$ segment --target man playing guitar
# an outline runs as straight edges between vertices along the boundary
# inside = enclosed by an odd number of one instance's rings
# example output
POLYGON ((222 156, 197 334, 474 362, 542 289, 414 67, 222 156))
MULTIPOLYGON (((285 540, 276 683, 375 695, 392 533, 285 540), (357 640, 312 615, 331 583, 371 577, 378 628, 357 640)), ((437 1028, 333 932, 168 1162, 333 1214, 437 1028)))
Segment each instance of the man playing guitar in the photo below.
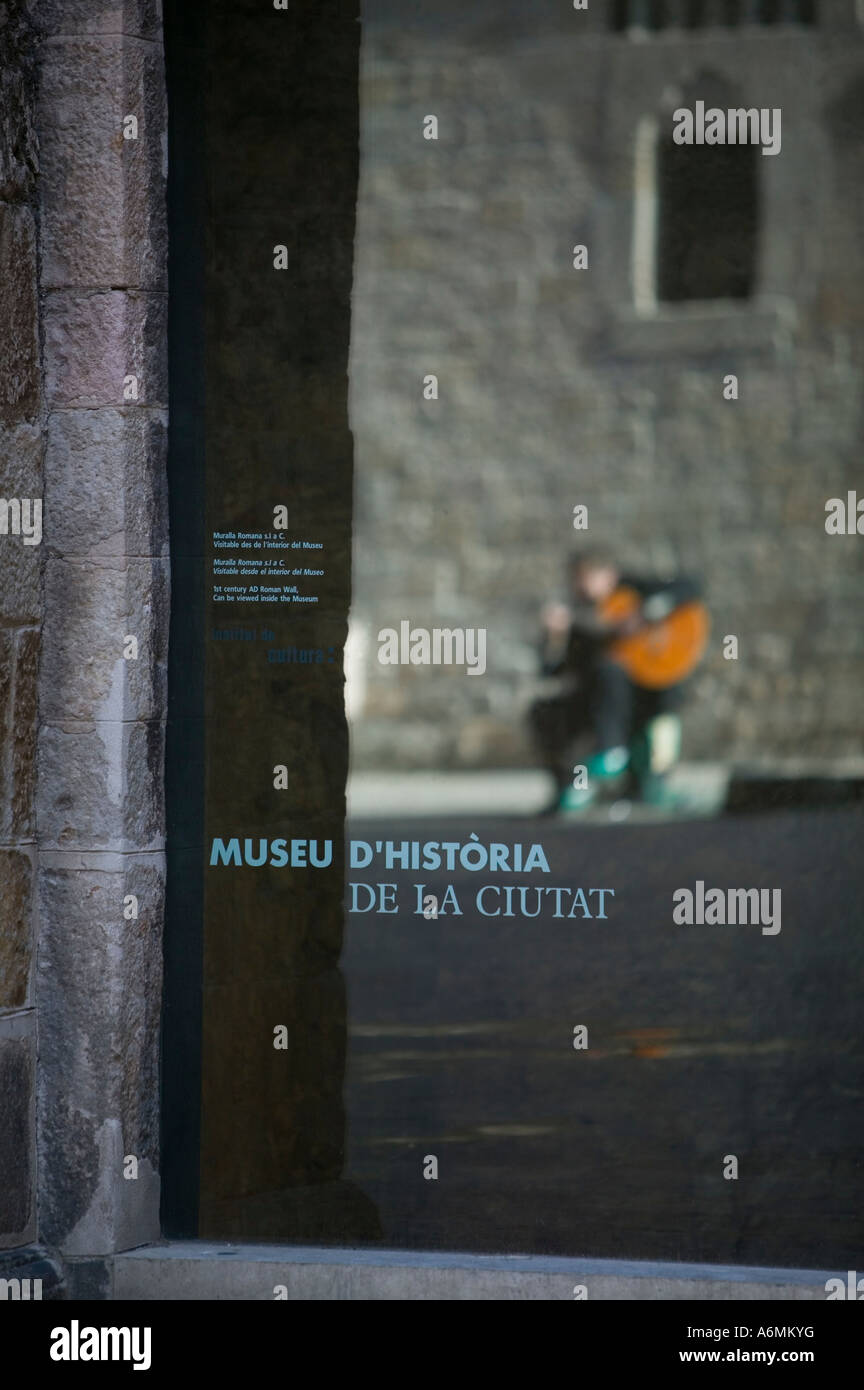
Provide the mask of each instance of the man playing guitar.
POLYGON ((556 794, 550 810, 576 810, 590 803, 604 783, 616 785, 628 768, 637 775, 643 800, 663 801, 665 793, 665 776, 677 757, 680 726, 674 713, 683 701, 684 683, 703 655, 709 624, 697 581, 682 577, 664 582, 623 574, 611 558, 599 552, 575 554, 568 565, 569 604, 551 604, 542 613, 541 663, 543 675, 561 677, 560 693, 535 703, 529 716, 544 764, 555 778, 556 794), (571 744, 587 734, 593 739, 593 750, 585 762, 587 785, 579 786, 572 779, 571 744))

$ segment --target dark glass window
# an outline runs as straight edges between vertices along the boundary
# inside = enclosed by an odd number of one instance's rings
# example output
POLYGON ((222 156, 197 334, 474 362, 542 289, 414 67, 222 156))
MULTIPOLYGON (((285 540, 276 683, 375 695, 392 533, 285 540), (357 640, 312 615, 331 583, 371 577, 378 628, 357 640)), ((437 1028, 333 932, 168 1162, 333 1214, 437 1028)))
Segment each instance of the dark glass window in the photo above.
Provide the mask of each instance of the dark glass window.
POLYGON ((661 143, 658 153, 658 193, 659 211, 657 271, 657 291, 660 301, 735 299, 748 298, 754 291, 758 227, 758 146, 677 146, 670 137, 661 143))

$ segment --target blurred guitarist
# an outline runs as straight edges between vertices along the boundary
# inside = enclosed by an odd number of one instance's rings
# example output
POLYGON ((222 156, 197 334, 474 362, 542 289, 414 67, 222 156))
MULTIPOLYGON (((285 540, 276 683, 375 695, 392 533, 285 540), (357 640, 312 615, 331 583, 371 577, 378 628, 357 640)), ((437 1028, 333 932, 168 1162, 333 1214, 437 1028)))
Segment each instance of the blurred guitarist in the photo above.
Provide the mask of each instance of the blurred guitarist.
POLYGON ((665 799, 665 775, 677 759, 681 725, 675 713, 682 703, 685 681, 700 659, 707 639, 708 621, 697 581, 684 577, 663 581, 622 573, 612 557, 593 551, 574 555, 568 565, 569 604, 555 603, 543 609, 540 658, 543 676, 560 677, 558 695, 535 702, 529 718, 544 764, 555 779, 556 793, 548 811, 578 809, 592 801, 604 784, 618 786, 628 768, 644 799, 661 803, 665 799), (588 772, 586 786, 574 785, 571 745, 587 736, 594 747, 583 764, 588 772))

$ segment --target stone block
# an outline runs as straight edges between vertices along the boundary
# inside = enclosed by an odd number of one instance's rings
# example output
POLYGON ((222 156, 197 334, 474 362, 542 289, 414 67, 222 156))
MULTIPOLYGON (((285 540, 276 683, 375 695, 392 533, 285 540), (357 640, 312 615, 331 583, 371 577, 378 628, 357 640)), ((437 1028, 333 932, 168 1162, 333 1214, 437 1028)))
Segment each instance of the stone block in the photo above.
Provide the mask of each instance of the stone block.
POLYGON ((0 321, 3 325, 4 350, 0 381, 0 424, 9 425, 36 417, 39 401, 39 359, 37 273, 35 226, 32 212, 25 207, 0 204, 0 321))
POLYGON ((43 1142, 42 1203, 47 1237, 70 1253, 97 1254, 158 1237, 158 1043, 161 998, 160 909, 165 877, 162 857, 106 856, 103 868, 99 856, 78 857, 48 853, 40 880, 40 908, 45 919, 64 928, 46 934, 38 963, 44 1003, 40 1013, 40 1111, 43 1142), (132 892, 138 899, 138 918, 124 917, 124 899, 132 892), (138 1177, 124 1177, 125 1159, 137 1159, 138 1177))
POLYGON ((35 1035, 32 1015, 15 1014, 11 1018, 0 1016, 0 1112, 4 1120, 0 1127, 0 1172, 4 1176, 0 1188, 0 1249, 23 1244, 34 1238, 36 1214, 35 1190, 36 1174, 34 1117, 35 1035))
POLYGON ((51 557, 45 568, 46 617, 42 637, 41 715, 50 721, 149 721, 165 716, 168 609, 168 562, 108 557, 95 561, 51 557), (123 659, 126 636, 137 637, 138 659, 123 659))
POLYGON ((35 832, 35 808, 36 738, 38 706, 37 685, 40 645, 40 634, 36 628, 19 630, 14 636, 14 660, 15 682, 11 711, 11 728, 8 732, 11 751, 11 785, 8 789, 10 817, 9 828, 11 836, 16 839, 26 838, 35 832))
POLYGON ((12 720, 11 702, 14 682, 13 677, 13 668, 14 630, 0 629, 0 731, 2 731, 2 746, 6 745, 12 720))
POLYGON ((0 838, 14 842, 33 835, 33 802, 35 786, 35 739, 37 719, 37 694, 36 683, 39 648, 39 635, 37 629, 0 629, 0 742, 6 751, 0 763, 0 838))
POLYGON ((54 35, 70 36, 87 35, 116 37, 126 35, 150 40, 158 38, 162 20, 160 0, 27 0, 27 8, 40 33, 46 37, 54 35))
POLYGON ((39 108, 42 278, 45 288, 79 287, 166 288, 167 220, 165 197, 166 113, 163 60, 160 48, 119 34, 111 38, 51 41, 45 48, 39 108), (124 139, 124 119, 133 114, 138 122, 138 139, 124 139))
POLYGON ((144 292, 55 290, 46 295, 44 316, 45 336, 45 394, 50 407, 122 407, 125 379, 129 374, 137 377, 138 405, 163 406, 167 403, 166 300, 165 294, 144 292))
POLYGON ((40 1022, 40 1058, 58 1094, 75 1097, 76 1104, 99 1123, 113 1116, 122 1119, 125 1149, 158 1164, 158 1036, 161 996, 161 955, 158 949, 165 870, 160 856, 86 856, 82 866, 77 857, 49 853, 40 880, 40 911, 47 920, 63 924, 63 930, 47 934, 41 948, 39 970, 48 1003, 40 1022), (137 917, 127 919, 124 906, 129 895, 137 897, 137 917), (76 1037, 83 1046, 68 1045, 76 1037))
POLYGON ((111 1300, 113 1296, 113 1271, 111 1259, 99 1258, 93 1259, 82 1258, 64 1261, 68 1301, 104 1301, 111 1300))
POLYGON ((162 411, 105 409, 53 412, 48 421, 45 462, 45 533, 52 550, 67 556, 168 556, 166 449, 167 445, 167 419, 162 411))
MULTIPOLYGON (((0 536, 0 617, 6 620, 37 621, 41 610, 40 579, 43 552, 40 545, 26 545, 20 536, 0 536)), ((23 423, 13 428, 0 429, 0 497, 35 500, 43 497, 42 462, 43 444, 40 429, 34 424, 23 423)))
POLYGON ((824 1301, 827 1271, 628 1260, 580 1259, 526 1255, 479 1255, 467 1253, 354 1249, 248 1243, 226 1249, 222 1242, 176 1241, 167 1247, 122 1252, 114 1262, 115 1296, 122 1300, 273 1300, 276 1285, 285 1285, 288 1301, 492 1301, 572 1301, 575 1284, 586 1284, 591 1300, 704 1302, 709 1301, 824 1301))
POLYGON ((67 1287, 62 1266, 54 1256, 42 1247, 31 1245, 14 1247, 0 1254, 0 1279, 19 1280, 18 1293, 21 1301, 63 1301, 67 1296, 67 1287))
POLYGON ((123 1178, 124 1161, 128 1154, 118 1120, 107 1120, 98 1126, 78 1109, 69 1098, 59 1098, 56 1111, 45 1109, 41 1115, 42 1165, 40 1172, 40 1220, 43 1237, 69 1255, 99 1255, 159 1240, 159 1178, 146 1159, 140 1163, 136 1180, 123 1178))
POLYGON ((164 728, 159 722, 125 723, 119 721, 83 722, 65 724, 45 722, 40 731, 38 800, 41 842, 45 848, 146 850, 162 848, 164 837, 164 728))
POLYGON ((36 55, 31 24, 23 6, 4 6, 4 19, 0 37, 0 202, 24 200, 32 194, 35 176, 38 169, 38 144, 35 131, 34 106, 36 75, 36 55))
POLYGON ((0 853, 0 901, 3 905, 3 930, 0 934, 0 1009, 22 1009, 29 1001, 29 986, 32 945, 32 920, 33 869, 29 853, 15 849, 2 849, 0 853))

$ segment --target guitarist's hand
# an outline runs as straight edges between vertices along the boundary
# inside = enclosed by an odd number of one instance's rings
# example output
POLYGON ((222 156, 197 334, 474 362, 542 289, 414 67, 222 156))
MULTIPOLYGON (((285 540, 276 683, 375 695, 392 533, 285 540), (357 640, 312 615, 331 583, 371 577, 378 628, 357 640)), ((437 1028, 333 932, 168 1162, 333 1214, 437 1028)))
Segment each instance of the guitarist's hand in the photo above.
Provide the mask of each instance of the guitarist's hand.
POLYGON ((614 629, 615 636, 623 637, 632 635, 641 630, 645 624, 643 616, 640 612, 635 612, 616 625, 614 629))
POLYGON ((551 603, 544 608, 541 615, 541 619, 544 630, 548 637, 561 639, 569 633, 572 617, 570 609, 563 603, 551 603))

